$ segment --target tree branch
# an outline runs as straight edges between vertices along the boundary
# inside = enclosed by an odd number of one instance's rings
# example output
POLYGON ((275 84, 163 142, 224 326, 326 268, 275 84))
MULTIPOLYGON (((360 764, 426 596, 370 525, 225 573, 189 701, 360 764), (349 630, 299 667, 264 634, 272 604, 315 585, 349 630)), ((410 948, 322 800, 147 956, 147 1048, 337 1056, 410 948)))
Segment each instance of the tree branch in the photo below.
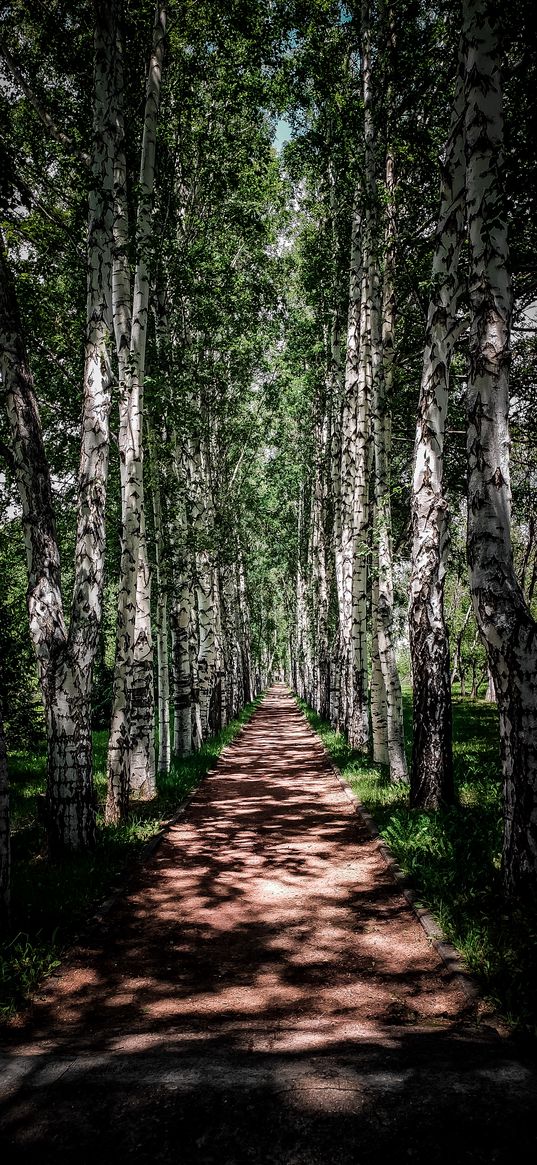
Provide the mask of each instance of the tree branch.
POLYGON ((67 148, 82 161, 88 168, 91 164, 90 156, 77 148, 69 136, 59 129, 46 109, 42 106, 37 97, 26 81, 18 66, 9 52, 3 41, 0 38, 0 52, 12 74, 13 78, 33 107, 40 119, 52 138, 67 148))

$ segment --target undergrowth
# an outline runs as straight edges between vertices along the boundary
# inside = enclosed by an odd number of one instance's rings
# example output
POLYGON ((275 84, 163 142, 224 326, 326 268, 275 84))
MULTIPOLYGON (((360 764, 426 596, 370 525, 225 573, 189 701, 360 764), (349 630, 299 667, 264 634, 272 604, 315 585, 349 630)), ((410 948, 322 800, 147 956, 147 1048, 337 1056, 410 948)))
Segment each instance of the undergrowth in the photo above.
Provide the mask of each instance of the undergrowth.
MULTIPOLYGON (((301 701, 311 726, 318 732, 337 767, 374 818, 378 828, 414 888, 420 903, 431 909, 448 939, 457 946, 485 995, 514 1027, 537 1036, 537 906, 511 909, 503 898, 501 875, 502 805, 496 706, 461 698, 453 699, 454 761, 457 805, 437 813, 408 808, 408 784, 391 785, 386 770, 352 751, 342 735, 337 734, 301 701)), ((411 692, 404 693, 406 737, 411 750, 411 692)))
POLYGON ((46 757, 17 753, 10 761, 10 797, 12 825, 12 888, 11 933, 0 942, 0 1020, 11 1017, 36 990, 41 980, 58 966, 63 952, 85 926, 99 904, 115 887, 135 860, 141 857, 145 844, 160 831, 164 822, 176 812, 185 798, 214 765, 223 748, 232 741, 259 703, 259 699, 246 707, 241 714, 198 752, 186 758, 174 761, 169 774, 158 778, 158 795, 152 802, 136 804, 125 823, 119 826, 105 826, 103 813, 106 790, 106 761, 107 733, 94 732, 94 783, 99 803, 97 844, 90 853, 66 856, 59 864, 49 864, 46 859, 44 830, 37 820, 37 797, 45 789, 46 757))

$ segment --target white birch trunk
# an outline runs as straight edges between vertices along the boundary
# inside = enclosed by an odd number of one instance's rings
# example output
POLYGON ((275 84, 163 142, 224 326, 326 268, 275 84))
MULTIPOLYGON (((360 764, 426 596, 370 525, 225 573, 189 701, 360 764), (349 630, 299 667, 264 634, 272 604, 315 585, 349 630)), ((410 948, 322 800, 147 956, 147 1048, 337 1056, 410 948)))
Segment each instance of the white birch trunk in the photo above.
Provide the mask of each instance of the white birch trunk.
MULTIPOLYGON (((383 287, 381 296, 381 278, 376 247, 371 250, 371 319, 373 423, 375 478, 374 534, 377 577, 374 584, 375 614, 372 631, 378 650, 386 719, 385 736, 390 778, 394 782, 408 778, 404 744, 403 709, 401 689, 393 640, 393 621, 394 601, 390 469, 391 447, 391 401, 393 389, 393 356, 395 313, 394 271, 395 259, 394 160, 389 151, 386 162, 386 231, 383 287)), ((383 745, 376 750, 383 751, 383 745)))
POLYGON ((487 668, 487 686, 485 696, 485 701, 488 703, 496 703, 496 696, 495 692, 494 681, 490 668, 487 668))
POLYGON ((156 789, 153 654, 153 647, 151 623, 151 575, 147 549, 144 512, 142 511, 140 520, 133 659, 130 699, 129 752, 130 771, 129 782, 131 800, 146 801, 155 797, 156 789))
POLYGON ((224 675, 224 649, 222 620, 223 616, 221 596, 220 571, 216 565, 213 569, 214 618, 215 634, 215 667, 209 714, 209 729, 212 735, 217 735, 222 729, 226 721, 225 710, 224 675))
POLYGON ((0 925, 7 926, 10 912, 10 872, 11 864, 10 841, 9 794, 9 787, 7 754, 1 709, 0 712, 0 925))
POLYGON ((336 512, 335 535, 336 579, 339 613, 339 661, 340 721, 342 727, 348 732, 351 723, 353 687, 351 673, 353 600, 354 546, 354 504, 356 469, 357 417, 357 402, 359 378, 360 322, 362 279, 362 265, 361 220, 358 195, 354 207, 351 240, 349 306, 341 432, 341 457, 339 479, 339 506, 336 512))
POLYGON ((327 719, 330 712, 330 662, 329 639, 329 593, 327 527, 327 475, 329 467, 329 455, 330 443, 329 422, 324 401, 319 399, 316 403, 316 415, 314 428, 315 462, 311 521, 312 533, 312 625, 313 639, 312 648, 314 655, 314 708, 323 719, 327 719))
POLYGON ((412 570, 410 588, 409 625, 413 678, 413 707, 414 733, 411 779, 411 804, 417 807, 435 808, 453 800, 449 647, 444 611, 444 587, 447 540, 447 504, 443 490, 443 457, 451 356, 459 331, 458 313, 461 297, 459 273, 459 254, 464 231, 464 195, 465 187, 463 130, 464 88, 461 62, 456 83, 451 129, 443 163, 441 202, 434 257, 415 445, 412 502, 412 570))
MULTIPOLYGON (((342 446, 344 375, 341 312, 335 311, 333 317, 330 342, 330 365, 328 383, 328 397, 330 404, 330 471, 328 483, 328 493, 332 515, 331 535, 333 568, 331 574, 331 585, 334 589, 337 614, 336 628, 331 647, 330 658, 330 703, 329 718, 334 729, 338 732, 344 721, 342 678, 346 671, 346 658, 342 627, 344 598, 342 532, 342 502, 343 494, 341 477, 342 467, 342 446)), ((353 258, 351 254, 351 271, 353 266, 353 258)))
POLYGON ((192 614, 192 593, 189 580, 184 578, 180 588, 173 615, 174 703, 174 754, 179 757, 189 755, 192 750, 192 690, 193 686, 189 645, 189 636, 192 614))
POLYGON ((171 760, 170 715, 170 687, 168 633, 168 573, 165 566, 164 545, 164 535, 159 471, 152 434, 148 427, 148 446, 151 468, 151 488, 153 507, 155 546, 155 567, 157 594, 156 629, 157 651, 158 720, 159 744, 157 768, 159 773, 165 774, 169 772, 171 760))
POLYGON ((238 578, 239 633, 242 669, 242 683, 241 708, 252 701, 254 694, 252 676, 252 662, 250 616, 246 580, 246 575, 242 553, 239 551, 237 568, 238 578))
POLYGON ((244 703, 241 649, 240 636, 240 617, 237 578, 237 563, 224 565, 221 570, 222 625, 224 646, 224 687, 223 706, 225 710, 225 723, 234 718, 244 703))
MULTIPOLYGON (((145 598, 147 582, 144 554, 140 555, 141 530, 144 506, 143 455, 143 393, 150 285, 148 252, 151 240, 152 204, 155 169, 156 135, 166 20, 164 7, 157 5, 153 38, 153 48, 149 65, 141 155, 137 220, 137 252, 131 316, 129 321, 127 307, 127 270, 125 253, 119 250, 121 271, 116 264, 118 280, 114 319, 119 355, 129 334, 128 357, 121 368, 124 378, 121 386, 119 447, 122 464, 122 511, 123 522, 112 718, 108 754, 108 787, 106 818, 108 822, 118 822, 128 811, 131 774, 131 697, 135 660, 137 593, 139 597, 138 617, 145 660, 153 648, 148 626, 149 612, 145 598)), ((136 758, 137 781, 144 762, 141 750, 144 742, 149 742, 154 712, 149 700, 146 704, 146 725, 142 732, 140 720, 137 727, 136 758)), ((116 188, 118 206, 119 246, 125 246, 126 204, 121 194, 122 186, 120 175, 116 188)), ((153 780, 154 748, 152 741, 146 756, 146 779, 148 788, 153 780)))
POLYGON ((373 565, 372 594, 372 607, 371 616, 372 626, 371 639, 371 711, 372 745, 373 761, 378 764, 389 765, 389 758, 387 722, 387 699, 379 648, 379 637, 378 630, 379 626, 378 611, 379 596, 378 561, 373 565))
POLYGON ((348 728, 348 739, 352 748, 366 753, 369 746, 367 611, 367 599, 370 510, 369 487, 372 371, 371 332, 371 319, 373 287, 371 277, 371 269, 375 215, 376 191, 373 118, 372 113, 370 0, 363 0, 361 8, 362 74, 365 152, 364 169, 365 184, 362 232, 362 259, 357 366, 355 370, 355 386, 356 432, 354 450, 353 543, 351 643, 352 706, 348 728))
POLYGON ((75 576, 70 625, 67 630, 61 594, 59 554, 54 522, 50 476, 42 438, 41 426, 14 291, 11 285, 3 245, 0 256, 0 324, 2 356, 1 372, 22 509, 28 568, 28 605, 31 637, 36 657, 46 716, 48 746, 47 821, 49 849, 52 856, 92 845, 95 838, 95 812, 92 781, 91 674, 101 622, 104 568, 105 504, 109 446, 110 368, 106 346, 110 323, 113 209, 113 164, 115 153, 115 54, 117 5, 98 3, 96 7, 92 179, 89 201, 87 260, 87 321, 84 370, 84 390, 75 553, 75 576))
POLYGON ((483 0, 463 0, 466 90, 466 151, 467 209, 470 246, 470 299, 471 303, 470 366, 467 395, 469 479, 468 500, 468 555, 472 596, 479 627, 484 639, 498 703, 505 804, 503 862, 506 891, 511 895, 526 895, 534 901, 537 884, 537 626, 526 603, 514 569, 510 535, 509 433, 508 429, 510 340, 512 297, 507 236, 501 176, 503 126, 498 37, 490 18, 490 5, 483 0))
POLYGON ((196 563, 196 581, 195 586, 199 636, 197 664, 199 711, 202 743, 208 738, 209 710, 216 663, 215 604, 213 572, 206 554, 199 554, 196 563))
POLYGON ((197 604, 197 589, 194 581, 193 586, 193 602, 191 608, 188 635, 190 667, 192 685, 191 712, 191 738, 193 751, 199 751, 203 742, 203 733, 201 716, 198 670, 198 661, 200 638, 197 604))

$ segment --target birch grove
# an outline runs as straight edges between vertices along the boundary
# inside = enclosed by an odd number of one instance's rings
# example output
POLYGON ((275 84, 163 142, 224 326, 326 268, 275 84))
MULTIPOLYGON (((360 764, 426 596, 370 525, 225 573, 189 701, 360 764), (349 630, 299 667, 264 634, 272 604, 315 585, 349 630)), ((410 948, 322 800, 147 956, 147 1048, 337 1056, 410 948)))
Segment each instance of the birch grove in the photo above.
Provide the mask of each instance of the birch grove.
MULTIPOLYGON (((334 727, 344 729, 353 748, 366 754, 371 746, 375 760, 388 765, 392 781, 406 779, 401 689, 393 639, 393 580, 390 487, 390 412, 393 389, 395 221, 393 197, 395 160, 378 130, 371 60, 378 29, 372 7, 364 1, 360 11, 361 90, 363 114, 363 168, 353 191, 349 237, 346 355, 341 360, 336 280, 326 386, 330 395, 319 418, 319 403, 314 404, 314 465, 322 464, 331 423, 331 464, 323 486, 316 467, 311 483, 310 552, 301 564, 297 580, 297 672, 300 692, 325 716, 328 702, 315 680, 324 667, 328 590, 331 585, 337 607, 337 628, 334 635, 330 679, 330 717, 334 727), (323 490, 330 488, 330 503, 321 503, 323 490), (320 574, 318 548, 323 545, 323 568, 320 574), (313 607, 308 629, 308 604, 313 607), (381 205, 380 187, 387 196, 381 205)), ((329 178, 329 233, 333 238, 336 215, 334 182, 329 178)), ((302 499, 299 514, 299 542, 304 543, 303 525, 308 513, 302 499)))
MULTIPOLYGON (((46 793, 37 813, 50 860, 93 846, 101 831, 161 814, 219 737, 271 682, 285 682, 334 732, 353 763, 415 821, 442 823, 468 795, 457 724, 472 700, 497 706, 503 783, 503 876, 507 896, 531 897, 537 882, 535 652, 537 573, 535 441, 535 306, 531 118, 516 65, 530 18, 498 31, 489 0, 462 0, 459 9, 358 0, 347 8, 313 0, 308 21, 297 21, 294 6, 253 2, 248 11, 206 0, 197 5, 97 3, 71 17, 59 10, 49 28, 36 6, 6 7, 0 54, 6 147, 0 182, 0 375, 4 407, 0 424, 0 564, 3 570, 0 701, 8 762, 33 735, 47 755, 46 793), (106 802, 100 757, 106 752, 106 802)), ((0 739, 0 910, 8 911, 10 855, 8 778, 0 739)))

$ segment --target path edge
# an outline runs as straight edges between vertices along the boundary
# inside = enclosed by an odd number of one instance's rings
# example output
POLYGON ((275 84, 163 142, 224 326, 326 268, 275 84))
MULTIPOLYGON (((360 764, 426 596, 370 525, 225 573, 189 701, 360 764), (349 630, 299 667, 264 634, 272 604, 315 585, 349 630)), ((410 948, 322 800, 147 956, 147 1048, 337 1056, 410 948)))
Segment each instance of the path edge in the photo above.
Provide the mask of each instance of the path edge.
POLYGON ((367 831, 372 840, 377 842, 377 850, 407 903, 455 984, 460 987, 469 1002, 476 1010, 476 1018, 479 1026, 490 1028, 500 1037, 515 1037, 514 1031, 493 1006, 484 999, 476 978, 467 968, 461 953, 446 937, 439 923, 430 910, 418 904, 416 894, 411 885, 408 877, 398 863, 389 846, 381 836, 374 818, 354 792, 350 784, 338 769, 321 737, 312 726, 299 704, 296 693, 292 693, 298 709, 304 717, 310 732, 320 746, 331 770, 367 831))
POLYGON ((209 775, 213 773, 222 758, 232 750, 254 717, 266 694, 266 689, 253 701, 255 705, 249 718, 242 724, 233 739, 224 746, 211 765, 202 775, 199 781, 183 799, 172 816, 162 821, 160 829, 144 844, 136 858, 122 873, 118 882, 108 897, 98 905, 96 911, 88 918, 89 930, 97 926, 104 921, 119 900, 127 894, 136 873, 147 864, 175 824, 181 819, 209 775))

